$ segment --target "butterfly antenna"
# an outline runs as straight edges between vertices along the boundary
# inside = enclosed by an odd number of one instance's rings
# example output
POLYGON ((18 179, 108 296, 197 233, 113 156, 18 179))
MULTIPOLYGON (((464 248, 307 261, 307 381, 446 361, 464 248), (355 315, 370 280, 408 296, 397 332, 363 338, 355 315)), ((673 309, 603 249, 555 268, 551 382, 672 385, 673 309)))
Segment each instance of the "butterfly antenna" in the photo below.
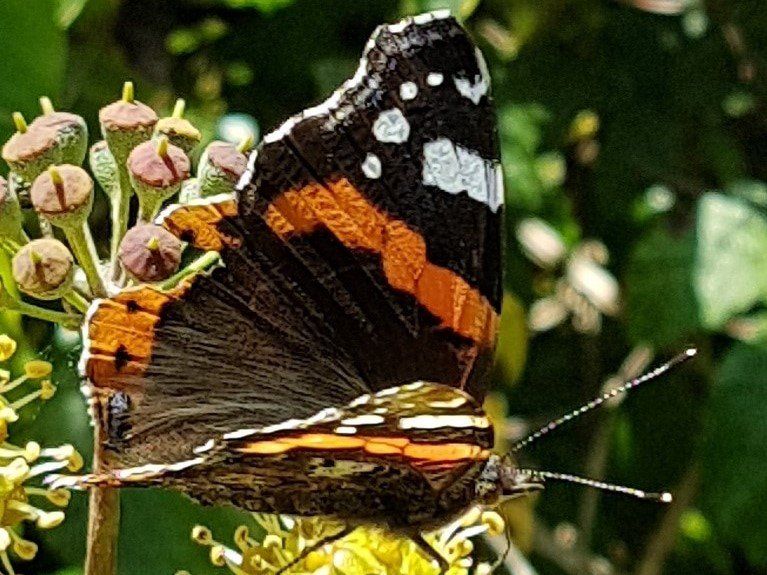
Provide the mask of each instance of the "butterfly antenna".
POLYGON ((528 474, 531 479, 538 479, 542 481, 549 480, 558 481, 581 485, 605 491, 617 493, 634 497, 638 499, 660 502, 661 503, 671 503, 673 499, 672 494, 668 492, 648 492, 640 489, 617 485, 570 474, 528 469, 520 469, 519 473, 528 474))
POLYGON ((511 451, 515 453, 534 442, 543 436, 548 434, 563 424, 572 420, 598 407, 607 401, 617 396, 648 382, 656 379, 670 370, 695 356, 698 350, 694 348, 689 348, 658 367, 607 392, 576 409, 560 417, 549 422, 514 445, 511 451))

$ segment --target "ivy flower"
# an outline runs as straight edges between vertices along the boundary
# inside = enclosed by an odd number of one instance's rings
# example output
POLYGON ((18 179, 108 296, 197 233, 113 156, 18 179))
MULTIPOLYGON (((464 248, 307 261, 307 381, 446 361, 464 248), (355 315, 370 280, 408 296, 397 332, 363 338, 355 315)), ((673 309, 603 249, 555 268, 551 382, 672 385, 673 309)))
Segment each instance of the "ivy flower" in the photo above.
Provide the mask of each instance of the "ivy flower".
MULTIPOLYGON (((24 364, 24 373, 12 379, 8 371, 0 370, 0 575, 16 575, 11 560, 12 555, 21 560, 26 561, 33 559, 37 552, 37 546, 34 542, 24 539, 21 534, 24 522, 32 523, 42 529, 54 528, 63 522, 65 515, 61 509, 68 505, 70 494, 67 490, 43 488, 35 485, 38 477, 64 469, 74 472, 83 466, 82 456, 70 445, 44 448, 32 441, 21 447, 10 442, 8 426, 19 419, 18 411, 36 401, 46 401, 54 395, 56 389, 49 378, 53 368, 49 362, 35 359, 24 364), (12 394, 16 399, 9 399, 8 394, 31 381, 35 388, 23 395, 12 394)), ((16 342, 3 333, 0 337, 0 361, 8 360, 16 350, 16 342)))
MULTIPOLYGON (((399 537, 371 527, 360 527, 344 538, 326 544, 300 558, 305 551, 332 537, 344 528, 344 523, 324 518, 294 518, 256 513, 253 518, 265 533, 261 541, 254 539, 245 525, 241 526, 234 532, 234 546, 228 546, 215 540, 209 529, 203 526, 194 527, 191 538, 198 544, 209 547, 211 564, 227 569, 234 575, 265 575, 277 573, 289 566, 288 573, 305 573, 315 575, 367 575, 371 573, 386 575, 439 575, 440 567, 410 539, 399 537)), ((446 575, 486 574, 490 572, 490 565, 485 563, 475 564, 472 554, 474 549, 473 538, 483 533, 495 535, 503 532, 504 522, 498 513, 474 509, 439 531, 425 536, 426 541, 447 561, 446 575)), ((182 571, 176 575, 189 575, 182 571)))

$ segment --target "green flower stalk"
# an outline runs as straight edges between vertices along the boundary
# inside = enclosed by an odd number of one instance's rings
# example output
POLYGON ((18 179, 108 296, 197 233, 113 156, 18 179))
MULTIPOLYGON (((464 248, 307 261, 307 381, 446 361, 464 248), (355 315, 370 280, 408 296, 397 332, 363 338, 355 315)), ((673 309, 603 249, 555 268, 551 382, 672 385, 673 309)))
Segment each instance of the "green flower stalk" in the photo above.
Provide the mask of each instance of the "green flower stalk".
MULTIPOLYGON (((34 305, 20 300, 16 293, 9 293, 4 281, 0 287, 0 310, 15 312, 33 318, 53 323, 59 324, 68 329, 74 331, 79 331, 82 321, 82 315, 52 310, 34 305)), ((14 290, 18 291, 14 282, 14 290)))
POLYGON ((171 116, 160 119, 156 125, 155 130, 156 136, 166 135, 170 142, 181 149, 188 154, 201 141, 201 133, 191 122, 183 117, 186 104, 184 99, 177 99, 173 112, 171 116))
POLYGON ((248 137, 237 146, 227 142, 215 141, 208 145, 201 157, 198 168, 198 174, 200 196, 205 197, 225 193, 231 193, 235 188, 240 178, 247 168, 247 158, 246 153, 253 145, 253 137, 248 137))
POLYGON ((127 165, 131 182, 139 199, 139 221, 147 223, 152 221, 157 214, 163 202, 172 196, 178 193, 184 180, 190 176, 190 162, 188 157, 182 149, 170 143, 168 137, 163 135, 156 140, 140 144, 131 152, 127 161, 127 165))
POLYGON ((96 180, 107 195, 112 205, 119 200, 120 190, 120 177, 118 171, 116 162, 105 140, 102 140, 92 145, 89 151, 89 166, 96 180))
POLYGON ((78 262, 84 271, 92 294, 96 297, 106 297, 106 290, 100 272, 99 261, 87 221, 93 202, 93 182, 89 175, 80 167, 69 165, 64 165, 50 168, 34 181, 31 192, 31 199, 36 212, 63 230, 78 262))
POLYGON ((18 198, 13 188, 4 178, 0 177, 0 237, 10 239, 19 244, 23 244, 29 241, 27 236, 23 228, 23 217, 18 198))
POLYGON ((119 195, 115 194, 112 203, 112 237, 110 246, 112 278, 116 277, 118 272, 117 257, 120 242, 128 227, 130 200, 133 192, 127 166, 128 157, 133 149, 140 144, 150 139, 158 119, 156 113, 148 106, 136 100, 134 96, 134 88, 132 82, 126 82, 123 87, 122 98, 100 110, 99 117, 102 133, 116 164, 119 177, 119 195))

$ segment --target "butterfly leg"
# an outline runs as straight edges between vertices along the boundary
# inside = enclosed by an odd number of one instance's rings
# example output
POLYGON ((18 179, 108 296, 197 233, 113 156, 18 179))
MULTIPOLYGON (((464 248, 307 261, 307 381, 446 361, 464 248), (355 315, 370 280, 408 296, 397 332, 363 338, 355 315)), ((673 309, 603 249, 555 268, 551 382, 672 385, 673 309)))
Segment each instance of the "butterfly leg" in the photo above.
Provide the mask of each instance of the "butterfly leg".
POLYGON ((279 569, 274 575, 283 575, 285 574, 304 560, 311 553, 321 548, 326 545, 336 542, 344 538, 353 532, 358 527, 350 525, 347 525, 337 533, 321 539, 312 545, 304 549, 300 554, 287 564, 279 569))
POLYGON ((423 536, 421 533, 417 533, 411 536, 412 541, 419 547, 421 551, 431 559, 435 561, 439 564, 440 570, 443 573, 449 569, 449 564, 446 558, 441 555, 423 536))

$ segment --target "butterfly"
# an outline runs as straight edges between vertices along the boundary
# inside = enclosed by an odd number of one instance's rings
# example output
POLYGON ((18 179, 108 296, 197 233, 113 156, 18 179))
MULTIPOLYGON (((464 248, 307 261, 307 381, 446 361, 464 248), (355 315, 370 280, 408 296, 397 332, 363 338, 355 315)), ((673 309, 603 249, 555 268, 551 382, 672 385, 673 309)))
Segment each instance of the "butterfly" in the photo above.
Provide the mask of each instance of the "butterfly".
POLYGON ((149 285, 125 289, 113 297, 95 302, 86 320, 82 366, 93 419, 102 439, 103 467, 88 476, 55 478, 56 486, 163 486, 177 489, 206 504, 232 504, 250 511, 338 518, 354 526, 371 523, 411 537, 433 556, 421 533, 448 523, 474 505, 489 505, 542 488, 544 478, 570 478, 518 468, 512 455, 493 455, 493 428, 481 405, 488 384, 501 310, 501 250, 503 185, 496 123, 486 62, 465 31, 447 12, 434 12, 379 27, 370 38, 356 74, 324 102, 293 117, 265 137, 252 155, 235 194, 214 196, 167 208, 156 221, 196 249, 219 251, 223 264, 168 291, 149 285))

